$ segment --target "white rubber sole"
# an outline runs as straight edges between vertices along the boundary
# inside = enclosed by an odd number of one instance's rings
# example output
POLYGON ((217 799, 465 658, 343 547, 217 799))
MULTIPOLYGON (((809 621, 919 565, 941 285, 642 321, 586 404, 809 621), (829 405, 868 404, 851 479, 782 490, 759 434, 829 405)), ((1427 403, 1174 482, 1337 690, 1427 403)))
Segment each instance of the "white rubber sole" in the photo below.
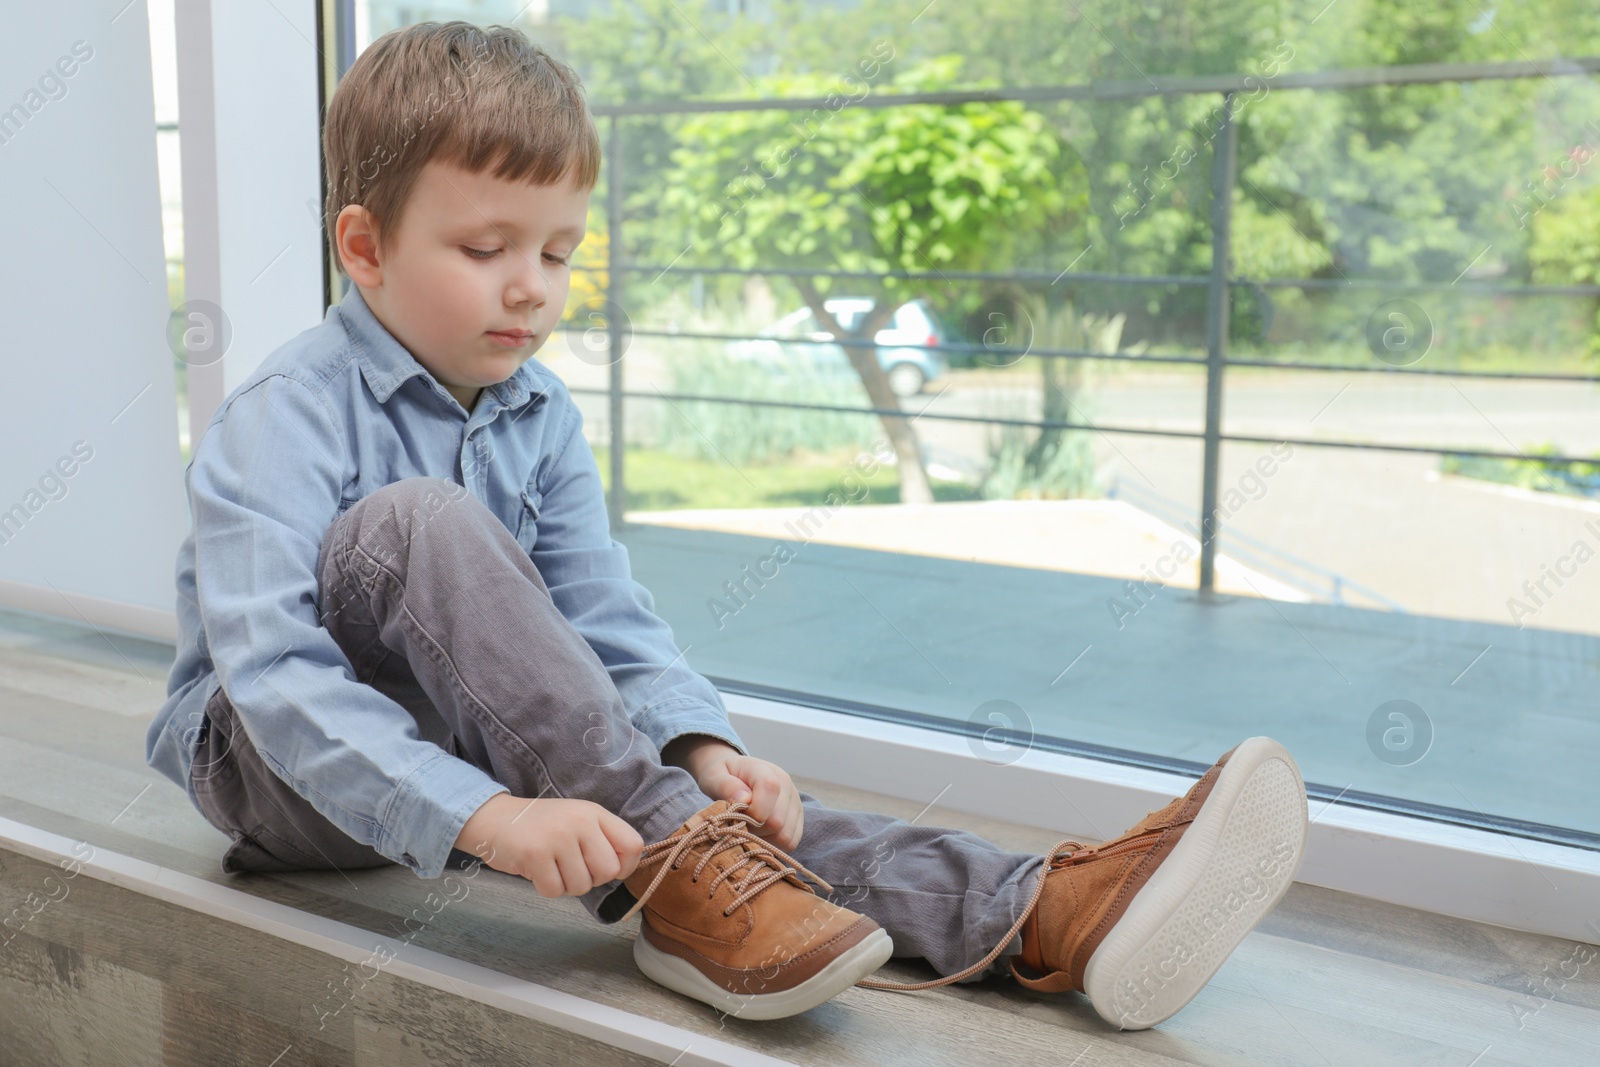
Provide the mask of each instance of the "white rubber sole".
POLYGON ((744 1019, 767 1020, 795 1015, 823 1003, 879 969, 893 954, 893 941, 885 930, 877 929, 811 978, 790 989, 766 994, 736 994, 712 981, 686 960, 662 951, 651 945, 641 931, 634 941, 634 958, 641 971, 658 984, 705 1003, 728 1015, 744 1019))
POLYGON ((1308 828, 1304 783, 1293 759, 1280 744, 1263 736, 1242 741, 1224 766, 1197 817, 1089 959, 1085 973, 1085 990, 1099 1016, 1120 1029, 1144 1029, 1162 1022, 1191 1001, 1243 939, 1286 893, 1303 858, 1308 828))

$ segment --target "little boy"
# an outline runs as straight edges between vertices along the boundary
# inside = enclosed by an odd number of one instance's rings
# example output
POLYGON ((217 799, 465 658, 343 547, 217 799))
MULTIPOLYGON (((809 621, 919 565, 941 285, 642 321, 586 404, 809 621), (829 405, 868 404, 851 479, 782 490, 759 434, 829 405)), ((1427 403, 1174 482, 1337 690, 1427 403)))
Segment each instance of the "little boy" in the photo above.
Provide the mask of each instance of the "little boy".
POLYGON ((177 559, 179 652, 146 754, 232 842, 221 861, 225 872, 406 865, 425 879, 476 860, 528 880, 542 896, 575 896, 602 923, 644 912, 634 958, 652 980, 745 1019, 794 1015, 865 979, 892 955, 924 957, 943 977, 908 989, 978 978, 1002 967, 1031 989, 1084 992, 1113 1026, 1150 1027, 1183 1007, 1290 885, 1304 848, 1307 806, 1295 761, 1271 739, 1251 738, 1227 753, 1191 790, 1111 842, 1092 848, 1066 841, 1044 856, 1008 852, 969 833, 825 807, 739 741, 715 688, 688 667, 609 530, 598 473, 572 395, 533 355, 558 326, 602 157, 576 75, 511 29, 456 22, 419 24, 381 36, 354 63, 329 104, 325 132, 328 239, 351 288, 321 323, 281 346, 224 401, 200 440, 186 478, 194 526, 177 559))

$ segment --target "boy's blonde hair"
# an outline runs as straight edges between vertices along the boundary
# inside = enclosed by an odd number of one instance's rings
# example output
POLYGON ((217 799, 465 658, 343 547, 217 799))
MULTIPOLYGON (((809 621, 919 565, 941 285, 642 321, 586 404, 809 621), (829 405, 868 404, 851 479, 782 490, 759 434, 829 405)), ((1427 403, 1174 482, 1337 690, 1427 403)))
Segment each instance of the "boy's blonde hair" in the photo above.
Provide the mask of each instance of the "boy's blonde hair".
POLYGON ((397 229, 410 193, 426 162, 437 159, 480 174, 493 165, 496 178, 552 185, 565 179, 575 188, 592 190, 597 183, 602 157, 600 140, 575 72, 512 28, 452 21, 419 23, 386 33, 361 53, 340 82, 329 103, 323 133, 327 196, 324 214, 329 245, 339 272, 345 273, 336 245, 335 222, 344 206, 354 203, 365 207, 377 220, 379 249, 397 229))

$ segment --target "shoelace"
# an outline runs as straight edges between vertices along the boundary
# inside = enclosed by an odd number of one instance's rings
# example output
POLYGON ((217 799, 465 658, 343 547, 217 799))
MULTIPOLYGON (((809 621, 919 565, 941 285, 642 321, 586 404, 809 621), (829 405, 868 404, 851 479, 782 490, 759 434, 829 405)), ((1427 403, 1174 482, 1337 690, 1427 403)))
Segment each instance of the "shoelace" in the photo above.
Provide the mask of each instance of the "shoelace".
POLYGON ((719 885, 737 872, 744 870, 743 877, 731 883, 736 897, 722 910, 725 916, 769 886, 795 873, 802 874, 831 893, 834 888, 783 851, 751 833, 748 827, 757 825, 757 820, 745 812, 747 805, 739 802, 690 829, 681 829, 663 840, 644 846, 639 865, 662 864, 653 880, 621 919, 628 919, 639 911, 672 869, 677 869, 683 853, 697 845, 707 846, 693 870, 691 880, 695 882, 714 856, 731 849, 740 849, 740 855, 712 879, 708 888, 708 897, 714 896, 719 885))
MULTIPOLYGON (((698 842, 715 843, 702 857, 690 877, 696 880, 712 857, 726 850, 748 844, 754 847, 713 879, 707 893, 713 896, 719 884, 745 865, 755 865, 735 886, 736 898, 723 909, 726 916, 740 904, 791 873, 801 873, 831 893, 834 888, 783 851, 750 833, 747 827, 758 823, 745 812, 746 804, 735 804, 691 829, 682 829, 661 841, 644 846, 639 866, 663 863, 655 878, 621 919, 628 919, 639 911, 671 870, 677 867, 680 855, 698 842)), ((1033 892, 1014 924, 983 959, 957 973, 922 982, 902 983, 862 978, 859 987, 893 991, 918 991, 953 984, 988 967, 1021 931, 1043 894, 1047 873, 1099 855, 1109 842, 1090 847, 1074 840, 1062 840, 1047 853, 1033 892)), ((1115 847, 1134 845, 1135 841, 1118 841, 1115 847)))
POLYGON ((1033 911, 1045 888, 1045 874, 1057 865, 1057 860, 1066 860, 1061 866, 1069 865, 1081 853, 1086 857, 1096 851, 1076 841, 1064 840, 1053 847, 1045 857, 1045 862, 1032 894, 1013 926, 984 958, 960 972, 931 980, 913 983, 900 983, 869 979, 863 979, 856 984, 861 987, 895 991, 914 991, 939 987, 959 981, 984 969, 994 961, 1019 933, 1033 911))
POLYGON ((869 989, 889 989, 904 992, 921 989, 935 989, 978 973, 995 961, 1014 937, 1018 936, 1045 891, 1045 875, 1055 870, 1102 856, 1110 856, 1124 849, 1137 848, 1171 827, 1162 823, 1162 817, 1175 813, 1187 797, 1175 797, 1163 808, 1148 810, 1142 822, 1157 816, 1157 825, 1137 835, 1127 835, 1094 845, 1083 845, 1082 841, 1060 841, 1045 854, 1045 862, 1034 884, 1034 891, 1021 915, 986 957, 962 971, 924 982, 881 982, 865 977, 855 984, 869 989))

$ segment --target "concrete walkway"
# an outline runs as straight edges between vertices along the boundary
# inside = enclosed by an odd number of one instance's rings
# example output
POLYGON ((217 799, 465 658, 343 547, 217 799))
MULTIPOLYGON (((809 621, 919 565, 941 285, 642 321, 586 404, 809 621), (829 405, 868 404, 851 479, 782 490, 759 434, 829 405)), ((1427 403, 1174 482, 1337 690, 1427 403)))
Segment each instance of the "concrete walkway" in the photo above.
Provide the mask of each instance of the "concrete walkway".
MULTIPOLYGON (((824 506, 750 509, 697 509, 628 512, 627 520, 686 529, 714 530, 789 541, 807 541, 992 564, 1072 572, 1127 579, 1150 589, 1130 591, 1130 597, 1147 598, 1158 585, 1192 589, 1199 585, 1199 543, 1193 536, 1121 500, 1016 501, 951 502, 928 505, 891 504, 830 510, 824 506)), ((1306 594, 1224 555, 1217 559, 1218 592, 1300 602, 1310 599, 1306 594)))
POLYGON ((774 537, 634 522, 619 532, 635 571, 694 668, 723 682, 752 683, 808 695, 991 725, 984 705, 1009 700, 1020 728, 1075 741, 1204 762, 1252 733, 1274 735, 1295 753, 1309 782, 1600 834, 1600 809, 1593 804, 1591 770, 1600 759, 1600 636, 1258 597, 1201 598, 1187 590, 1165 587, 1141 603, 1130 597, 1122 578, 796 540, 790 557, 774 551, 774 537), (1383 740, 1397 708, 1406 714, 1406 730, 1383 740))

